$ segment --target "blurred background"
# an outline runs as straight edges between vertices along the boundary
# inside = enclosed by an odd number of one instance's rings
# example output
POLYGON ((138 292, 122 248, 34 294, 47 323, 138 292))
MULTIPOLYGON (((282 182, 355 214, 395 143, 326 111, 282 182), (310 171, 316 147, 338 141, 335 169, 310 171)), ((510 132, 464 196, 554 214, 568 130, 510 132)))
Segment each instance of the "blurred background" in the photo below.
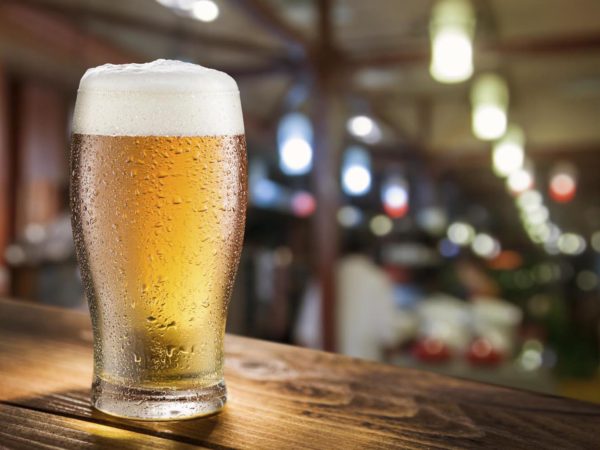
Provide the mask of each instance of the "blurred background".
POLYGON ((227 326, 233 333, 329 350, 379 361, 600 402, 600 201, 600 3, 596 0, 370 0, 127 0, 1 0, 0 5, 0 296, 85 310, 86 306, 72 242, 68 205, 70 120, 79 80, 86 68, 106 63, 146 62, 158 58, 180 59, 227 71, 237 80, 241 91, 248 145, 250 199, 244 248, 227 326))

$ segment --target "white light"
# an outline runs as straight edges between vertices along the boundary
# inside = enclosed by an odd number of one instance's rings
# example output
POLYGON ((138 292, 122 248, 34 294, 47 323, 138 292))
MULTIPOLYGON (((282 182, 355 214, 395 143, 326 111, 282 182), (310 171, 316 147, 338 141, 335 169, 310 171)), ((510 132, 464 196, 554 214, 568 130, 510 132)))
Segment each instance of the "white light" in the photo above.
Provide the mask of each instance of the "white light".
POLYGON ((305 174, 311 170, 313 157, 312 144, 313 135, 311 122, 306 116, 300 113, 295 112, 284 115, 278 124, 277 139, 280 161, 280 167, 283 172, 288 175, 300 175, 305 174))
POLYGON ((492 140, 497 139, 503 135, 506 129, 507 123, 507 118, 505 110, 499 106, 495 105, 485 105, 475 107, 472 118, 473 124, 473 132, 479 139, 486 140, 492 140))
POLYGON ((283 172, 289 175, 300 175, 309 172, 312 166, 312 159, 313 153, 310 144, 301 138, 291 138, 285 142, 280 150, 280 165, 283 172))
POLYGON ((342 168, 341 181, 343 190, 346 194, 356 196, 363 195, 369 191, 371 184, 370 159, 368 152, 364 148, 357 146, 351 146, 345 153, 342 168))
POLYGON ((517 197, 516 201, 519 208, 524 211, 530 211, 534 210, 538 208, 542 205, 543 198, 540 192, 536 190, 526 190, 517 197))
POLYGON ((363 115, 358 115, 349 119, 347 123, 347 130, 354 136, 359 138, 363 141, 370 144, 374 144, 380 141, 382 137, 382 133, 378 124, 370 117, 363 115))
POLYGON ((343 188, 346 193, 350 195, 362 195, 369 191, 371 183, 371 176, 368 169, 359 165, 354 165, 345 169, 343 173, 342 180, 343 188))
POLYGON ((542 224, 528 225, 527 230, 528 234, 532 240, 536 243, 540 244, 545 242, 549 240, 551 235, 551 229, 547 223, 540 223, 542 224))
POLYGON ((377 236, 384 236, 390 233, 393 227, 393 224, 390 218, 384 215, 377 215, 371 219, 369 225, 372 232, 377 236))
POLYGON ((406 205, 408 201, 408 195, 406 189, 400 186, 389 186, 384 192, 384 202, 390 206, 394 208, 398 208, 402 207, 406 205))
POLYGON ((576 278, 576 283, 579 288, 584 291, 591 291, 597 288, 598 284, 598 278, 597 274, 592 271, 588 270, 584 270, 579 272, 576 278))
POLYGON ((370 144, 375 144, 379 142, 382 138, 382 134, 381 130, 378 125, 374 122, 373 125, 374 125, 372 129, 367 135, 363 136, 362 135, 362 140, 367 143, 370 144))
POLYGON ((516 144, 512 143, 499 143, 494 147, 493 154, 493 158, 494 170, 497 175, 504 177, 509 175, 515 171, 521 168, 524 158, 523 148, 516 144))
POLYGON ((430 67, 430 72, 433 78, 438 81, 444 83, 457 83, 467 80, 473 74, 472 49, 471 38, 467 32, 459 29, 447 29, 439 32, 433 37, 432 44, 432 59, 430 67))
POLYGON ((549 218, 549 210, 544 206, 542 205, 537 208, 529 211, 525 211, 521 214, 523 219, 526 224, 535 225, 539 225, 545 223, 549 218))
POLYGON ((168 3, 170 3, 175 7, 182 10, 187 11, 191 11, 198 0, 169 0, 168 3))
POLYGON ((495 173, 499 176, 505 177, 522 168, 524 161, 524 136, 522 130, 515 125, 510 125, 502 138, 494 144, 493 153, 493 165, 495 173))
POLYGON ((179 3, 178 0, 157 0, 158 3, 166 7, 179 7, 178 4, 179 3))
POLYGON ((211 0, 198 0, 192 4, 191 9, 191 14, 194 18, 203 22, 211 22, 217 19, 219 15, 219 9, 217 5, 211 0))
POLYGON ((485 233, 480 233, 475 236, 471 245, 473 252, 479 256, 486 258, 491 259, 497 256, 500 252, 500 246, 497 240, 491 236, 485 233))
POLYGON ((550 222, 543 222, 545 223, 533 224, 530 223, 526 224, 526 230, 531 239, 536 243, 540 244, 544 243, 546 249, 550 248, 554 249, 556 255, 559 252, 557 242, 561 234, 560 229, 554 224, 550 222))
POLYGON ((511 174, 507 179, 507 186, 510 191, 514 193, 520 193, 525 191, 529 189, 533 184, 533 176, 528 170, 524 169, 520 169, 511 174))
POLYGON ((363 137, 369 135, 374 128, 374 124, 373 120, 369 117, 363 115, 359 115, 349 119, 347 126, 348 131, 353 135, 359 137, 363 137))
POLYGON ((466 223, 460 222, 456 222, 451 224, 448 228, 447 233, 449 240, 455 244, 462 246, 465 246, 471 243, 475 235, 475 231, 473 227, 466 223))
POLYGON ((458 83, 467 79, 473 74, 473 62, 472 39, 474 28, 474 16, 472 8, 469 2, 465 0, 444 0, 438 2, 434 8, 430 25, 430 32, 432 51, 432 57, 430 65, 430 73, 435 80, 444 83, 458 83))
POLYGON ((558 239, 558 249, 563 253, 569 255, 578 255, 584 252, 586 248, 586 244, 585 240, 581 236, 574 233, 563 233, 558 239))
POLYGON ((541 354, 538 350, 532 349, 526 349, 522 354, 520 358, 520 364, 523 369, 527 371, 534 371, 540 368, 542 364, 542 358, 541 354))
POLYGON ((357 226, 360 222, 362 218, 362 214, 359 209, 353 206, 346 205, 342 207, 338 210, 337 217, 338 222, 344 227, 349 228, 357 226))
POLYGON ((505 134, 507 126, 508 88, 504 80, 497 75, 493 74, 483 74, 478 77, 473 86, 471 92, 472 114, 472 128, 476 137, 483 140, 491 140, 498 139, 505 134))

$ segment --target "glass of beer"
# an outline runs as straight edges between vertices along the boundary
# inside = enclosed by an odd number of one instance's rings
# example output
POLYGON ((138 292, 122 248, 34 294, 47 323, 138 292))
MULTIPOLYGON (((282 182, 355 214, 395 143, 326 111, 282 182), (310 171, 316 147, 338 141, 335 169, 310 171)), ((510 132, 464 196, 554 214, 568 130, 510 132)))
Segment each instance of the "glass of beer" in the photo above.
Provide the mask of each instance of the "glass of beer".
POLYGON ((71 209, 77 253, 91 313, 94 336, 94 375, 91 401, 96 408, 111 415, 148 420, 182 419, 215 413, 225 405, 226 391, 223 374, 223 346, 227 308, 242 247, 247 197, 246 174, 246 147, 239 93, 236 82, 225 73, 188 63, 161 60, 146 64, 107 65, 88 70, 81 80, 74 112, 71 163, 71 209))

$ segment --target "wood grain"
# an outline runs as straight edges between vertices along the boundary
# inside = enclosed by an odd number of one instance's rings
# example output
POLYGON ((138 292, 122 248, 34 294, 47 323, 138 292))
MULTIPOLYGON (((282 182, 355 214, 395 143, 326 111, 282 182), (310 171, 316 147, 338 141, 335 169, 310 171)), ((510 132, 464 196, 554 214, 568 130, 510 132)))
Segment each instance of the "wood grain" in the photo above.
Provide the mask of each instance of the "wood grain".
POLYGON ((84 449, 93 448, 146 449, 166 448, 173 449, 193 449, 199 447, 172 440, 159 438, 82 420, 78 420, 51 414, 0 404, 0 442, 3 448, 7 447, 13 449, 53 448, 57 449, 70 448, 84 449))
MULTIPOLYGON (((596 429, 600 421, 600 406, 561 398, 466 381, 430 373, 362 361, 342 356, 232 336, 226 339, 226 377, 231 399, 222 413, 208 418, 177 422, 142 422, 117 419, 93 410, 88 402, 92 367, 90 322, 85 314, 0 300, 0 424, 8 413, 12 418, 8 427, 12 441, 7 441, 6 433, 0 435, 0 446, 19 447, 20 439, 31 439, 32 427, 20 423, 32 423, 34 415, 53 427, 64 428, 64 436, 75 438, 82 449, 99 442, 105 428, 123 436, 123 443, 155 439, 157 448, 190 444, 210 448, 249 448, 272 449, 295 448, 528 448, 598 448, 600 444, 596 429)), ((56 445, 56 441, 44 441, 42 436, 33 435, 41 445, 56 445)), ((71 441, 64 440, 68 449, 71 441)))

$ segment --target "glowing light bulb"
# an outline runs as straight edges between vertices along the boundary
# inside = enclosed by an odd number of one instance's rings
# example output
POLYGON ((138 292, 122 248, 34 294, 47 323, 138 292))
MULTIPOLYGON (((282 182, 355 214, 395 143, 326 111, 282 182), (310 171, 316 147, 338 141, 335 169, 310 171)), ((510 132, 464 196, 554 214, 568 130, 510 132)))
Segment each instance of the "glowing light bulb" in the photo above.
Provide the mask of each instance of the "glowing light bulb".
POLYGON ((381 193, 384 209, 389 216, 396 218, 402 217, 408 212, 409 206, 409 201, 408 184, 404 178, 400 176, 392 176, 383 184, 381 193))
POLYGON ((191 13, 192 17, 203 22, 211 22, 217 19, 219 15, 219 9, 216 3, 211 0, 198 0, 193 2, 191 6, 191 13))
POLYGON ((368 152, 361 147, 353 146, 346 151, 342 168, 342 187, 345 193, 352 196, 357 196, 366 194, 369 190, 371 185, 370 158, 368 152))
POLYGON ((526 190, 519 195, 516 199, 517 206, 524 211, 530 211, 535 209, 542 205, 543 200, 542 196, 540 192, 536 190, 526 190))
POLYGON ((307 217, 313 214, 316 209, 316 202, 314 196, 308 192, 304 191, 299 191, 292 196, 291 201, 291 207, 292 211, 296 216, 301 217, 307 217))
POLYGON ((279 123, 277 134, 277 140, 279 151, 280 168, 286 175, 302 175, 307 173, 311 170, 312 166, 313 153, 312 144, 313 135, 311 123, 307 117, 300 113, 289 113, 283 117, 279 123))
POLYGON ((359 137, 363 137, 369 134, 373 130, 374 124, 373 120, 369 117, 363 115, 359 115, 349 119, 347 127, 349 132, 353 135, 359 137))
POLYGON ((390 218, 384 215, 377 215, 372 218, 369 224, 371 231, 377 236, 384 236, 390 233, 393 228, 393 224, 390 218))
POLYGON ((564 203, 571 201, 575 196, 577 188, 577 170, 571 163, 562 162, 557 164, 552 171, 549 186, 549 195, 555 202, 564 203))
POLYGON ((558 249, 563 253, 569 255, 578 255, 584 252, 586 248, 586 243, 584 239, 580 235, 573 233, 563 233, 558 239, 558 249))
POLYGON ((286 141, 280 151, 280 165, 283 172, 289 175, 299 175, 307 173, 310 169, 312 165, 312 156, 313 152, 309 143, 300 138, 292 138, 286 141))
POLYGON ((496 74, 483 74, 477 78, 471 90, 472 116, 472 126, 475 136, 483 140, 491 140, 498 139, 505 134, 507 126, 507 112, 509 96, 508 92, 508 88, 504 80, 496 74))
POLYGON ((453 243, 458 245, 463 246, 469 245, 472 241, 475 235, 475 231, 473 227, 467 223, 461 222, 454 222, 448 227, 447 234, 449 240, 453 243))
POLYGON ((493 151, 493 165, 494 171, 498 176, 505 177, 522 168, 524 161, 524 135, 521 129, 515 125, 510 125, 502 138, 494 144, 493 151))
POLYGON ((522 168, 510 174, 510 175, 506 180, 506 185, 510 192, 516 195, 524 192, 528 190, 533 187, 534 183, 534 179, 531 161, 527 161, 522 168))
POLYGON ((364 115, 359 115, 350 118, 347 123, 347 129, 349 133, 367 143, 373 144, 382 139, 382 133, 380 127, 372 118, 364 115))
POLYGON ((488 234, 484 233, 478 233, 474 238, 471 244, 471 247, 474 253, 482 257, 487 259, 491 259, 495 258, 499 254, 501 250, 499 242, 494 238, 488 234))
POLYGON ((470 78, 473 72, 473 58, 472 41, 475 20, 472 8, 469 2, 465 0, 444 0, 438 2, 433 9, 430 30, 432 57, 430 65, 430 74, 437 81, 444 83, 458 83, 470 78))

